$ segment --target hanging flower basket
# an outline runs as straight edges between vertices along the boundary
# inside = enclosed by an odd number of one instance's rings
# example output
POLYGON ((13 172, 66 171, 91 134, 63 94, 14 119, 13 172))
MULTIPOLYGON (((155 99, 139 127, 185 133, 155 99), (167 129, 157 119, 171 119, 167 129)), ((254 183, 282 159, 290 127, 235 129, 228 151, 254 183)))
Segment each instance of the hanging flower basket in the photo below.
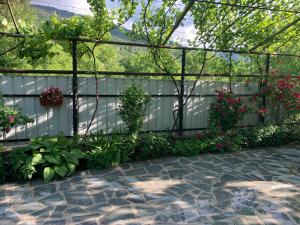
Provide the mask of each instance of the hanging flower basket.
POLYGON ((63 101, 63 95, 62 91, 58 88, 56 87, 50 86, 43 91, 40 96, 40 103, 41 105, 46 107, 53 106, 58 106, 62 105, 63 101))

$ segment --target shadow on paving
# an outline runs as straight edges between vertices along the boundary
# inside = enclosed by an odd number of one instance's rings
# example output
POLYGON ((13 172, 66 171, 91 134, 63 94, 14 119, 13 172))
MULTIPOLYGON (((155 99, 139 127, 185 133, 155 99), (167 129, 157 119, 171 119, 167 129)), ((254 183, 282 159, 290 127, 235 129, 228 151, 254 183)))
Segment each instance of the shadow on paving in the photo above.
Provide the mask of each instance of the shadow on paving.
POLYGON ((13 224, 139 224, 285 224, 300 224, 299 212, 300 208, 300 146, 283 146, 281 147, 251 150, 224 154, 208 154, 195 157, 163 158, 126 164, 116 168, 96 171, 93 170, 82 172, 67 179, 46 184, 39 181, 23 184, 8 184, 0 186, 0 224, 6 225, 13 224))

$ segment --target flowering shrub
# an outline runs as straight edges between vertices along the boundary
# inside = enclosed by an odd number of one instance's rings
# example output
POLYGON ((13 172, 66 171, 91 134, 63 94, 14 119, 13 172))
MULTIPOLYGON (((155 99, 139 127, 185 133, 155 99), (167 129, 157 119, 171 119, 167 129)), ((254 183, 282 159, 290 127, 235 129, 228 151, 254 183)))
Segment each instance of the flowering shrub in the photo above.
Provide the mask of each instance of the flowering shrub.
POLYGON ((58 88, 51 86, 47 88, 41 93, 40 100, 40 102, 42 106, 59 106, 62 104, 63 100, 63 96, 62 91, 58 88))
POLYGON ((257 95, 252 98, 253 102, 257 103, 257 99, 265 98, 269 110, 265 107, 260 104, 256 104, 257 110, 257 114, 264 116, 269 115, 277 123, 283 122, 283 121, 291 116, 296 114, 300 112, 300 91, 299 93, 300 76, 296 77, 289 75, 283 77, 279 75, 277 71, 272 71, 269 81, 263 80, 262 83, 262 89, 257 95))
POLYGON ((238 123, 242 121, 245 115, 248 111, 248 110, 247 106, 243 104, 241 98, 234 96, 231 92, 224 90, 220 90, 222 91, 217 91, 217 94, 215 99, 212 103, 209 110, 209 125, 211 130, 215 130, 225 132, 234 128, 235 128, 238 123))
POLYGON ((25 125, 26 123, 33 122, 33 120, 24 115, 14 108, 12 107, 7 106, 2 103, 0 103, 0 129, 2 132, 9 133, 9 132, 11 129, 13 127, 17 125, 25 125))

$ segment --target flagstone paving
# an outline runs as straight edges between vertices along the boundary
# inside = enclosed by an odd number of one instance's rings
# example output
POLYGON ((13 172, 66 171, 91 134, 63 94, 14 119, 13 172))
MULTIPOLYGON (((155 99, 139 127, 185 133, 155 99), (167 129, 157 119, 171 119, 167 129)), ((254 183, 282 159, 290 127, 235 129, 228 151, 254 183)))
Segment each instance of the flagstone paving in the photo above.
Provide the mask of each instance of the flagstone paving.
POLYGON ((287 225, 300 224, 300 146, 285 146, 276 148, 258 149, 226 154, 209 154, 185 158, 163 158, 127 164, 116 168, 98 171, 90 171, 82 172, 65 180, 44 184, 40 181, 23 184, 8 184, 0 186, 0 225, 21 224, 53 224, 57 225, 68 224, 80 224, 84 225, 103 224, 129 224, 133 225, 144 224, 214 224, 222 225, 231 224, 280 224, 287 225))

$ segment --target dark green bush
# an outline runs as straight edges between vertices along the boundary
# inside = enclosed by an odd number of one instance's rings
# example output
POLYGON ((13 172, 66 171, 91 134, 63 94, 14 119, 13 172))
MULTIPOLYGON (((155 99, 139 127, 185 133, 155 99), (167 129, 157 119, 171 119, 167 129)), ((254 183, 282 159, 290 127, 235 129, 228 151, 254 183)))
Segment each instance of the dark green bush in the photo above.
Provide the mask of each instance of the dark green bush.
POLYGON ((36 172, 35 166, 32 163, 33 156, 30 147, 21 147, 13 150, 9 155, 9 166, 10 172, 9 170, 10 177, 8 177, 12 180, 16 181, 32 179, 33 176, 36 172))
POLYGON ((221 152, 235 150, 239 149, 244 142, 244 138, 239 134, 233 131, 217 134, 213 132, 206 132, 205 134, 197 135, 196 137, 188 139, 177 140, 173 149, 173 154, 176 156, 194 156, 206 152, 221 152))
POLYGON ((12 172, 12 177, 16 180, 21 180, 32 179, 33 176, 42 177, 44 178, 45 182, 47 182, 58 177, 63 177, 68 176, 74 173, 76 168, 79 164, 79 160, 84 156, 82 152, 77 146, 77 142, 73 139, 68 139, 60 136, 58 137, 44 137, 33 139, 28 146, 14 149, 9 158, 10 165, 12 172))
POLYGON ((2 157, 2 154, 0 154, 0 184, 4 182, 5 180, 5 170, 4 161, 2 157))
POLYGON ((134 134, 138 133, 141 129, 146 110, 149 105, 151 99, 149 95, 148 95, 141 89, 135 85, 131 85, 121 93, 122 95, 120 98, 121 102, 120 106, 119 104, 118 112, 123 121, 125 122, 129 133, 134 133, 134 134))
POLYGON ((124 162, 129 161, 130 156, 134 151, 136 143, 136 138, 129 135, 125 135, 121 133, 115 133, 110 136, 103 134, 103 132, 99 132, 95 134, 91 134, 86 137, 84 145, 85 145, 87 150, 85 154, 85 157, 87 161, 87 168, 92 169, 90 168, 100 169, 105 168, 110 166, 114 166, 124 162))
POLYGON ((199 154, 205 147, 204 148, 205 143, 197 139, 193 138, 191 139, 187 139, 177 140, 172 151, 172 154, 176 156, 194 156, 199 154))
POLYGON ((275 125, 269 124, 271 125, 263 125, 256 127, 241 129, 240 132, 245 138, 246 140, 243 146, 246 147, 264 147, 280 145, 286 144, 291 142, 300 141, 300 129, 298 124, 291 124, 275 125))
POLYGON ((139 142, 136 148, 136 150, 134 154, 134 160, 142 160, 161 157, 167 156, 171 154, 172 152, 172 146, 171 141, 169 136, 165 135, 155 135, 151 133, 147 133, 147 134, 140 136, 139 142))

